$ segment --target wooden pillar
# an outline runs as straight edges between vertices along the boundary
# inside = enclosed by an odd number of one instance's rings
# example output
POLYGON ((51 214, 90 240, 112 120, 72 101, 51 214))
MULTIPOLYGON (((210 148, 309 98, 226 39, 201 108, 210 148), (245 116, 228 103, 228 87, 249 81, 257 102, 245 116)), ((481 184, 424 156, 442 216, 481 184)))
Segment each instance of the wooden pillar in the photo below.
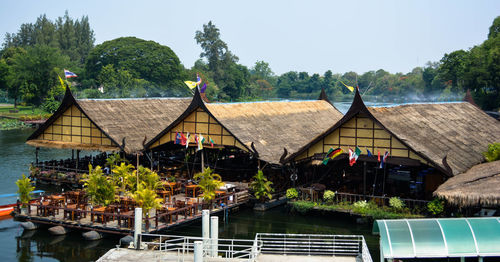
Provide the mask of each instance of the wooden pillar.
POLYGON ((204 172, 205 171, 204 160, 204 150, 202 149, 200 150, 201 156, 201 172, 204 172))
POLYGON ((36 146, 35 155, 35 163, 38 164, 39 162, 39 149, 41 148, 37 147, 36 146))
POLYGON ((367 169, 366 165, 366 161, 364 161, 363 164, 363 195, 366 199, 366 170, 367 172, 366 168, 367 169))
POLYGON ((72 149, 72 157, 71 158, 73 162, 74 159, 74 149, 72 149))
POLYGON ((77 150, 77 153, 76 166, 77 171, 79 167, 79 158, 80 150, 77 150))

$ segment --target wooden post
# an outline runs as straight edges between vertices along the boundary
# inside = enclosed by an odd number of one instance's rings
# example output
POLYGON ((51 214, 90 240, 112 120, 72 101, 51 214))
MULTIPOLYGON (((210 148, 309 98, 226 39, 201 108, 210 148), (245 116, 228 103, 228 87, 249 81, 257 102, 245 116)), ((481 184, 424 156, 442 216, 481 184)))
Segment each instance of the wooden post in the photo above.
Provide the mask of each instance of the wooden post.
POLYGON ((363 164, 363 195, 365 199, 366 197, 366 170, 367 172, 366 167, 366 161, 364 161, 363 164))
POLYGON ((77 150, 77 153, 76 166, 77 171, 79 168, 79 158, 80 150, 77 150))
POLYGON ((136 153, 136 189, 138 189, 139 181, 139 153, 136 153))
POLYGON ((74 149, 72 149, 72 158, 70 159, 74 160, 74 149))
POLYGON ((35 158, 36 161, 35 162, 38 166, 39 160, 39 149, 41 148, 37 147, 36 146, 35 155, 36 160, 35 158))
POLYGON ((204 172, 205 171, 204 162, 204 151, 203 149, 200 150, 201 152, 200 151, 201 155, 201 172, 204 172))

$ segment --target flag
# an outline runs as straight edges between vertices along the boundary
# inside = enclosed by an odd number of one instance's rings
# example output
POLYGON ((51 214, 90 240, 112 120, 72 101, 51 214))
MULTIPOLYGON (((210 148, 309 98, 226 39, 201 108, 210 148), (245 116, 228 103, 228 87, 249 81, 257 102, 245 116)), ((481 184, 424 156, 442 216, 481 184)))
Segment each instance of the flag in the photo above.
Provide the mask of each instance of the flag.
POLYGON ((184 81, 184 82, 190 89, 194 89, 196 87, 197 83, 193 81, 184 81))
POLYGON ((380 168, 383 168, 384 167, 384 163, 385 163, 387 158, 389 154, 389 153, 387 150, 384 155, 380 164, 380 168))
POLYGON ((60 81, 63 91, 64 89, 65 91, 66 87, 63 80, 62 79, 58 74, 58 77, 60 81))
POLYGON ((196 85, 198 85, 198 87, 201 83, 201 79, 197 73, 197 80, 196 85))
POLYGON ((382 161, 381 160, 381 157, 379 149, 378 151, 378 162, 382 161))
POLYGON ((182 132, 181 134, 181 145, 186 145, 187 138, 186 137, 182 132))
POLYGON ((374 155, 367 149, 366 148, 367 154, 368 157, 372 157, 374 155))
POLYGON ((210 137, 209 136, 209 141, 211 145, 212 149, 214 146, 214 140, 210 137))
POLYGON ((65 69, 64 70, 65 78, 69 78, 76 77, 78 76, 76 74, 65 69))
POLYGON ((341 81, 340 81, 346 88, 352 92, 354 91, 354 87, 346 85, 346 84, 341 81))
POLYGON ((205 93, 207 86, 207 85, 205 82, 204 84, 200 90, 200 93, 205 93))
POLYGON ((176 132, 175 142, 173 143, 178 144, 182 143, 181 142, 181 136, 179 132, 176 132))
POLYGON ((339 155, 343 153, 343 150, 340 148, 335 148, 337 149, 330 148, 324 160, 323 159, 323 164, 326 165, 330 159, 332 160, 338 156, 339 155))
POLYGON ((361 153, 361 151, 357 146, 354 151, 350 148, 349 149, 349 162, 350 166, 353 166, 356 162, 358 158, 361 153))
POLYGON ((197 151, 198 150, 202 150, 203 148, 204 137, 200 134, 198 137, 197 141, 198 147, 197 151))
POLYGON ((190 135, 188 131, 186 138, 186 150, 189 146, 190 140, 190 135))

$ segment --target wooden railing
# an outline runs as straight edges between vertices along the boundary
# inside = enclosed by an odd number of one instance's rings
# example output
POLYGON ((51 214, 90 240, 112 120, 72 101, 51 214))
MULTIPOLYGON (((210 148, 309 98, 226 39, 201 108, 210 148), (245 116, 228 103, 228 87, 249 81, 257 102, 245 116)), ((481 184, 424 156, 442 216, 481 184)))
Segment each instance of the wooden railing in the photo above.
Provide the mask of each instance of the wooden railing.
MULTIPOLYGON (((376 203, 380 206, 389 206, 389 199, 392 197, 382 196, 376 196, 366 195, 347 193, 336 192, 335 195, 334 201, 338 203, 343 202, 352 203, 365 200, 368 201, 372 201, 376 203)), ((422 200, 410 199, 400 198, 405 204, 405 206, 411 209, 418 207, 419 208, 425 208, 430 201, 422 200)))

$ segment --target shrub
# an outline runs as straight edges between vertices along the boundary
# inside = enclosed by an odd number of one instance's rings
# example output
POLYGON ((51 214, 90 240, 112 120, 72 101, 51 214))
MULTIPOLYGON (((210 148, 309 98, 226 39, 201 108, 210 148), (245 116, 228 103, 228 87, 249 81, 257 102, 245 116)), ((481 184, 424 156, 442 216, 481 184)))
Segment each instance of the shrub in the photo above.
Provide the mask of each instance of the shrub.
POLYGON ((298 198, 298 191, 294 188, 290 188, 288 189, 287 189, 286 193, 286 197, 289 199, 294 199, 298 198))
POLYGON ((28 203, 31 199, 30 193, 36 188, 31 184, 31 180, 28 178, 23 174, 22 173, 22 178, 16 181, 16 185, 18 186, 18 190, 17 193, 19 194, 19 198, 22 204, 24 205, 28 203))
POLYGON ((443 213, 444 209, 444 201, 437 198, 435 198, 435 199, 428 203, 427 206, 428 211, 435 216, 437 216, 443 213))
POLYGON ((369 205, 366 200, 361 200, 363 201, 358 201, 353 204, 353 208, 352 210, 357 213, 364 214, 369 207, 369 205))
POLYGON ((324 193, 323 198, 324 201, 328 203, 333 203, 334 197, 335 197, 335 193, 334 192, 330 190, 326 190, 324 193))
POLYGON ((261 201, 265 201, 265 198, 272 199, 272 195, 270 194, 275 190, 271 187, 272 183, 272 182, 267 179, 261 170, 258 170, 258 172, 253 178, 253 180, 250 185, 251 188, 254 192, 254 196, 261 201))
POLYGON ((197 181, 200 188, 203 193, 203 199, 206 201, 210 201, 215 198, 216 194, 215 193, 216 190, 222 186, 224 186, 224 184, 219 174, 215 174, 212 169, 208 168, 206 168, 204 172, 199 173, 195 174, 194 179, 197 181))
POLYGON ((389 199, 389 203, 390 207, 391 207, 396 210, 400 210, 404 208, 405 206, 404 202, 398 197, 392 197, 389 199))
POLYGON ((297 201, 292 203, 292 211, 294 211, 304 214, 308 212, 314 208, 316 204, 316 203, 308 201, 297 201))
POLYGON ((488 151, 482 153, 488 162, 492 162, 498 160, 500 160, 500 143, 494 143, 488 145, 488 151))

